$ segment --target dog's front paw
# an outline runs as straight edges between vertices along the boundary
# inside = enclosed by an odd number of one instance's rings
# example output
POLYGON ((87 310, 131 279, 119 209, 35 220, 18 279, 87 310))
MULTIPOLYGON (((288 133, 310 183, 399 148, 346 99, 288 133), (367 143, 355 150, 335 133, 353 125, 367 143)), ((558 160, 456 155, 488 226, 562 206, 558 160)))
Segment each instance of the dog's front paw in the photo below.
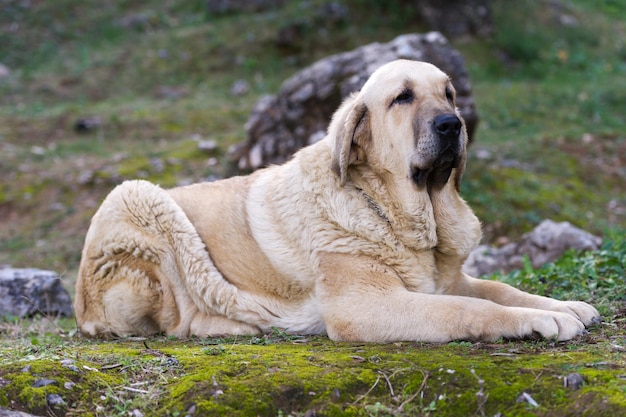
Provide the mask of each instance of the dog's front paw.
POLYGON ((598 323, 601 321, 601 317, 598 311, 592 306, 584 302, 578 301, 556 301, 555 306, 549 310, 551 310, 568 314, 578 319, 586 326, 598 323))
POLYGON ((538 333, 543 337, 549 339, 555 339, 558 341, 564 341, 572 339, 580 335, 585 331, 585 327, 582 321, 570 314, 558 312, 546 311, 536 311, 529 323, 530 325, 530 333, 538 333))

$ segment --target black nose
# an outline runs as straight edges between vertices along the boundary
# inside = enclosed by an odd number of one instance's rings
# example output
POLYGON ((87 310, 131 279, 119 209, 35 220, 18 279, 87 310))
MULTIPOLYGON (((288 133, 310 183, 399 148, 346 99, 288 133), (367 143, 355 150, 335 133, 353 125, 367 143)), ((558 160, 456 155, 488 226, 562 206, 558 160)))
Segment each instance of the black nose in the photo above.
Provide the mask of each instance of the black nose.
POLYGON ((457 116, 453 114, 446 114, 437 116, 434 120, 434 126, 437 132, 442 138, 449 139, 453 139, 458 137, 462 126, 461 122, 457 116))

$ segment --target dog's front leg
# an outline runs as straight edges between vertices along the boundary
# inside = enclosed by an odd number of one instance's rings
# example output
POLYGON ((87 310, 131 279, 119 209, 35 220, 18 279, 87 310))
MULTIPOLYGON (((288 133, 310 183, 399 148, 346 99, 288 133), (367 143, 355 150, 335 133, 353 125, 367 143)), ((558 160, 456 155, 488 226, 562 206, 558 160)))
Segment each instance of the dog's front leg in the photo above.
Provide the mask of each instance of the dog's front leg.
POLYGON ((562 301, 537 295, 527 293, 511 286, 500 282, 474 278, 462 273, 460 277, 447 291, 448 294, 455 295, 462 295, 490 300, 498 304, 506 306, 524 307, 566 313, 580 320, 583 324, 588 325, 600 320, 600 316, 597 310, 592 306, 584 302, 578 301, 562 301))
POLYGON ((480 237, 478 221, 467 205, 458 195, 449 183, 440 191, 433 192, 431 196, 437 227, 438 244, 434 254, 438 270, 437 283, 439 291, 451 295, 474 297, 489 300, 504 306, 531 308, 565 313, 580 320, 584 325, 588 325, 599 320, 599 313, 595 308, 586 303, 577 301, 561 301, 545 297, 529 294, 502 283, 474 278, 462 273, 461 268, 469 253, 479 241, 480 237))
POLYGON ((460 339, 471 340, 493 340, 501 337, 512 338, 526 337, 537 333, 544 337, 567 341, 585 330, 581 321, 566 313, 519 307, 507 307, 485 299, 450 295, 428 294, 408 291, 393 269, 371 258, 354 255, 325 253, 319 255, 320 275, 316 289, 323 317, 329 337, 334 340, 377 342, 406 341, 444 342, 460 339))

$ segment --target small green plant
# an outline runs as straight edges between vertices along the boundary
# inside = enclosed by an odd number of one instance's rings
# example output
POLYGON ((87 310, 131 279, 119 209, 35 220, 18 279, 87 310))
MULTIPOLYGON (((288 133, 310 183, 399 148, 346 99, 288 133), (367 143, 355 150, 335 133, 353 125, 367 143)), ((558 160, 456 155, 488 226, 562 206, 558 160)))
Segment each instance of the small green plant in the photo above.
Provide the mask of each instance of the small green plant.
POLYGON ((454 341, 447 344, 450 346, 455 346, 470 347, 474 344, 473 343, 468 341, 454 341))
POLYGON ((366 405, 365 408, 369 416, 376 417, 390 416, 393 415, 393 410, 387 406, 379 402, 374 403, 376 404, 370 405, 366 405))
POLYGON ((205 347, 203 350, 204 353, 208 355, 215 356, 221 355, 225 353, 226 352, 226 348, 222 345, 215 345, 217 346, 213 346, 205 347))

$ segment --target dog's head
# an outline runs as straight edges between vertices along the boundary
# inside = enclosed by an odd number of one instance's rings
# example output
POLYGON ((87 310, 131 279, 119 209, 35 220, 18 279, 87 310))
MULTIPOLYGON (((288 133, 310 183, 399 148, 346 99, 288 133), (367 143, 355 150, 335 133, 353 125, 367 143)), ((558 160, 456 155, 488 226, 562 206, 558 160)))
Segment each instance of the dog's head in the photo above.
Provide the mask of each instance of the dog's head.
POLYGON ((360 91, 350 96, 336 112, 329 128, 329 136, 335 141, 331 168, 339 176, 342 186, 348 181, 351 167, 365 163, 375 172, 381 174, 391 173, 395 178, 407 178, 420 190, 440 189, 447 184, 451 176, 458 192, 466 158, 467 135, 464 122, 455 105, 455 91, 447 75, 433 65, 419 61, 397 60, 383 66, 374 72, 360 91))

